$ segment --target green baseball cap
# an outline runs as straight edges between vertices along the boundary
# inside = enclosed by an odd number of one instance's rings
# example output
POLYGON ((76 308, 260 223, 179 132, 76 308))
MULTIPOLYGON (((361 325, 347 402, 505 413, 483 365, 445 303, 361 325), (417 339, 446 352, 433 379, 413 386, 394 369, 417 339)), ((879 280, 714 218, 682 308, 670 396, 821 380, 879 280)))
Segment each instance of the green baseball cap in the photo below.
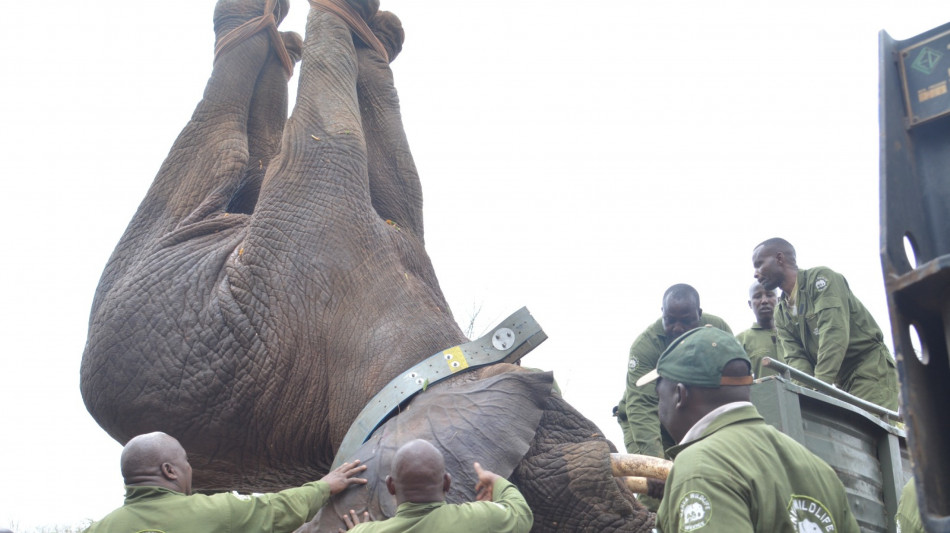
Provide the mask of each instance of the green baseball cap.
POLYGON ((722 386, 732 386, 751 385, 753 380, 752 375, 738 377, 722 376, 722 369, 731 361, 739 359, 749 362, 749 358, 742 347, 732 335, 722 330, 707 325, 687 332, 679 337, 661 354, 656 368, 638 380, 636 385, 641 386, 653 382, 659 377, 681 383, 707 388, 718 388, 722 386))

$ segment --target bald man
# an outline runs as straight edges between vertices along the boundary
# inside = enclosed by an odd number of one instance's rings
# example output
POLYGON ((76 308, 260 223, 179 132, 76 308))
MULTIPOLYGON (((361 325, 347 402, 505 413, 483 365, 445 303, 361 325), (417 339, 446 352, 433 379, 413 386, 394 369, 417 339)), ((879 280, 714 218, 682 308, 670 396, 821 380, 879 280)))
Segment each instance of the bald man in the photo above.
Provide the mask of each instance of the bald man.
POLYGON ((121 455, 121 470, 126 487, 125 504, 89 527, 86 533, 101 533, 117 531, 159 531, 165 533, 189 533, 199 529, 204 533, 231 532, 258 532, 291 533, 308 521, 326 504, 330 497, 356 484, 365 484, 366 480, 355 476, 367 468, 357 462, 347 463, 326 475, 322 480, 277 493, 242 499, 230 493, 208 495, 192 494, 192 470, 185 451, 176 439, 164 433, 156 432, 133 437, 125 446, 121 455))
POLYGON ((473 464, 478 477, 476 486, 477 502, 446 505, 445 496, 451 486, 451 476, 446 472, 442 453, 426 440, 412 440, 400 448, 393 459, 392 472, 386 479, 386 485, 390 494, 394 495, 398 506, 396 516, 384 521, 370 522, 368 514, 364 512, 361 520, 353 510, 343 518, 348 528, 359 533, 422 533, 426 532, 479 533, 527 533, 533 525, 533 514, 518 489, 504 478, 492 472, 482 469, 478 462, 473 464))
POLYGON ((775 315, 776 332, 787 364, 851 394, 891 410, 898 410, 898 390, 896 364, 884 342, 882 332, 873 317, 853 293, 844 276, 826 267, 798 269, 795 248, 785 239, 773 238, 762 242, 753 251, 754 278, 767 289, 781 288, 782 294, 775 315))
POLYGON ((752 364, 752 370, 755 378, 779 374, 774 370, 762 367, 762 360, 767 357, 783 362, 786 362, 778 347, 777 333, 774 326, 774 313, 778 297, 775 289, 769 290, 756 281, 750 286, 748 304, 756 319, 751 328, 736 335, 737 339, 747 353, 752 364))

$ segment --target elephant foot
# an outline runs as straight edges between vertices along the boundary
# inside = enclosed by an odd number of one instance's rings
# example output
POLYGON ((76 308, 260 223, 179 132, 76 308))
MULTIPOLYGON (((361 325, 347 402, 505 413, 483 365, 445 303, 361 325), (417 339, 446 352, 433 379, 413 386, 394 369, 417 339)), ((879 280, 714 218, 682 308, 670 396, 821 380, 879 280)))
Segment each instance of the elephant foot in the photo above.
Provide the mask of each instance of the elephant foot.
POLYGON ((333 14, 340 18, 357 38, 383 57, 386 61, 390 60, 387 49, 367 23, 378 15, 379 0, 308 0, 312 8, 333 14))
POLYGON ((295 32, 279 32, 284 46, 294 64, 302 58, 303 40, 299 34, 295 32))
POLYGON ((275 25, 279 25, 289 12, 290 6, 290 0, 219 0, 216 4, 213 17, 216 42, 220 42, 223 37, 240 26, 254 19, 272 15, 275 25))
POLYGON ((366 22, 373 18, 379 10, 380 4, 380 0, 346 0, 346 3, 352 7, 366 22))
POLYGON ((404 43, 405 35, 401 22, 397 16, 390 12, 384 11, 379 11, 369 22, 369 26, 387 51, 389 62, 392 62, 400 52, 404 43))
MULTIPOLYGON (((214 24, 216 36, 215 59, 234 48, 247 39, 265 30, 268 34, 273 47, 288 74, 292 74, 296 60, 286 47, 286 39, 277 31, 277 27, 289 11, 289 0, 219 0, 215 7, 214 24)), ((299 52, 296 57, 301 57, 299 52)))

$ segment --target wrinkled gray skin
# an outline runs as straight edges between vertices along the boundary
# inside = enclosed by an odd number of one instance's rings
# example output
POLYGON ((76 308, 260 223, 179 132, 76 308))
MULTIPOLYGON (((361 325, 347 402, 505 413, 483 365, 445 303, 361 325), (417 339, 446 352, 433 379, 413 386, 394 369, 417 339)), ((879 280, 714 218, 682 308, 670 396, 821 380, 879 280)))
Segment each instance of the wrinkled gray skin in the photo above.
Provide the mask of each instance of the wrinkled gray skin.
MULTIPOLYGON (((293 115, 286 120, 288 78, 265 31, 257 34, 216 59, 204 96, 173 147, 107 265, 95 296, 81 369, 81 391, 89 412, 112 437, 123 443, 138 434, 160 430, 177 437, 189 452, 196 489, 270 491, 322 477, 352 420, 371 397, 402 370, 440 350, 466 341, 447 307, 423 244, 421 188, 402 125, 389 63, 356 40, 337 16, 310 10, 306 43, 293 33, 282 37, 295 60, 302 55, 300 85, 293 115)), ((648 531, 653 521, 611 477, 606 455, 613 449, 595 427, 559 398, 548 401, 533 444, 513 474, 536 513, 535 530, 648 531)), ((262 12, 263 0, 219 0, 213 19, 217 39, 262 12)), ((393 58, 401 48, 403 35, 398 19, 365 3, 358 7, 393 58)), ((286 16, 286 1, 276 16, 286 16)))

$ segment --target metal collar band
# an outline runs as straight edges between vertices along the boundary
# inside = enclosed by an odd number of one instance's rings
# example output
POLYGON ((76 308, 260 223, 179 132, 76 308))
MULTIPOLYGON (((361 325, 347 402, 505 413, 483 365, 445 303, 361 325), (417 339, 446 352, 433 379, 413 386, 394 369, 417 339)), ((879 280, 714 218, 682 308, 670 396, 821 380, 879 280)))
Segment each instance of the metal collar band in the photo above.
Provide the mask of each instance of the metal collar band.
POLYGON ((418 393, 439 382, 458 373, 501 362, 514 363, 545 340, 547 336, 524 306, 500 323, 491 333, 473 341, 446 349, 431 356, 396 377, 371 399, 351 425, 338 450, 331 469, 336 468, 352 455, 397 408, 418 393))

